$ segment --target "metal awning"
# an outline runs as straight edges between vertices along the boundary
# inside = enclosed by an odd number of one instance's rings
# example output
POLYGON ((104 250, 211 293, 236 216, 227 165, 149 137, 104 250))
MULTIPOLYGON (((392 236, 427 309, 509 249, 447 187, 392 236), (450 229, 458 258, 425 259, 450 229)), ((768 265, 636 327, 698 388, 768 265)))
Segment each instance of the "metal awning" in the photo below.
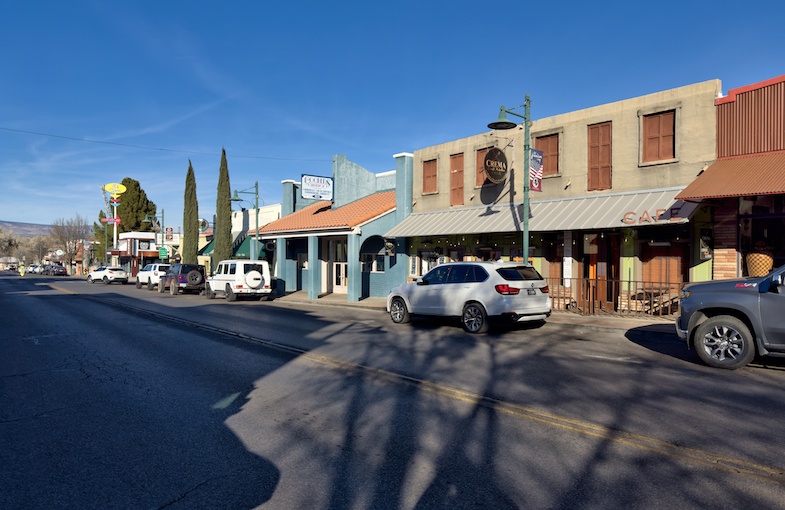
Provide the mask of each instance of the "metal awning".
POLYGON ((244 239, 236 248, 233 254, 233 258, 240 259, 259 259, 264 247, 265 242, 260 238, 257 244, 256 252, 255 256, 252 256, 252 249, 251 247, 253 243, 254 237, 253 235, 247 235, 244 239))
POLYGON ((199 250, 198 255, 201 256, 211 256, 213 252, 214 248, 214 239, 212 239, 203 248, 199 250))
POLYGON ((685 200, 697 200, 704 199, 777 194, 785 194, 785 151, 780 152, 736 157, 717 160, 713 163, 679 194, 679 198, 685 200))
MULTIPOLYGON (((530 232, 607 229, 686 223, 699 204, 678 200, 674 197, 685 187, 605 194, 571 198, 546 200, 531 200, 529 227, 530 232)), ((513 203, 425 212, 412 214, 387 233, 384 237, 412 237, 436 235, 499 233, 523 230, 522 203, 513 203)))

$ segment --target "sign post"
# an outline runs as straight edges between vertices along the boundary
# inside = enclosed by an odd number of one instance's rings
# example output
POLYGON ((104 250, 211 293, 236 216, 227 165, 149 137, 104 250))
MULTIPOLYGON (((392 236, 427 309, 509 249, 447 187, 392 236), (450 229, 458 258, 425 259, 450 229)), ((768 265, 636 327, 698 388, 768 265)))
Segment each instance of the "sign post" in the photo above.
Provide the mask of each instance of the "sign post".
POLYGON ((117 208, 120 204, 118 197, 127 191, 126 186, 120 183, 111 183, 104 185, 104 190, 111 194, 111 203, 113 210, 113 221, 107 221, 107 223, 113 223, 114 225, 113 246, 117 247, 118 241, 118 226, 120 223, 120 219, 117 214, 117 208))

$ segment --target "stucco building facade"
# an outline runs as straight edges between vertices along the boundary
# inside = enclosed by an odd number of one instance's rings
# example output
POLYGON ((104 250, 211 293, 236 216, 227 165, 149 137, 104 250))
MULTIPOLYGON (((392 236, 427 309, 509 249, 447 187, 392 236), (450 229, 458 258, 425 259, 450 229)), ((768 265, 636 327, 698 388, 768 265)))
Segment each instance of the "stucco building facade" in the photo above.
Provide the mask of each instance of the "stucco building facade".
POLYGON ((525 130, 491 131, 414 151, 412 214, 385 234, 389 238, 406 239, 409 279, 419 277, 435 264, 453 260, 506 259, 531 261, 549 281, 557 306, 576 306, 614 310, 640 306, 640 292, 658 295, 658 307, 671 306, 682 282, 710 277, 710 271, 696 241, 704 224, 711 221, 710 211, 696 203, 679 200, 675 196, 715 159, 716 131, 715 99, 721 94, 721 82, 714 80, 531 121, 530 147, 542 152, 541 191, 530 191, 529 231, 531 252, 525 258, 521 248, 523 217, 523 178, 529 178, 529 166, 523 160, 525 130), (504 161, 489 168, 487 155, 501 151, 504 161))

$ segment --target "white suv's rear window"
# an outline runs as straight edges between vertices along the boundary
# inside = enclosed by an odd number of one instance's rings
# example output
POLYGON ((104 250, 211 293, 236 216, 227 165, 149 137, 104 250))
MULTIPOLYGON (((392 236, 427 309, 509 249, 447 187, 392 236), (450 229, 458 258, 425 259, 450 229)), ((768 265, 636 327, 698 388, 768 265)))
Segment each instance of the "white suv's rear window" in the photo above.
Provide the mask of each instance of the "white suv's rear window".
POLYGON ((497 271, 505 280, 510 281, 542 280, 542 276, 532 267, 528 266, 518 266, 514 267, 499 268, 497 271))

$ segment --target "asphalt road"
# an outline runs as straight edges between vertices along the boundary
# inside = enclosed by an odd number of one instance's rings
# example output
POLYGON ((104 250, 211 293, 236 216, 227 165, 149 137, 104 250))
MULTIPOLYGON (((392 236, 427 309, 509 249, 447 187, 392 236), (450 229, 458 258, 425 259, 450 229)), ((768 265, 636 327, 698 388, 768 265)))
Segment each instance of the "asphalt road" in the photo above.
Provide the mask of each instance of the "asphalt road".
POLYGON ((774 362, 729 372, 702 366, 674 335, 550 322, 498 330, 483 336, 470 336, 450 322, 417 320, 408 325, 393 325, 381 311, 278 301, 229 303, 197 296, 160 294, 127 286, 90 285, 79 279, 4 275, 0 281, 0 508, 175 508, 372 509, 491 508, 781 508, 785 497, 785 441, 779 432, 785 407, 785 364, 774 362))

